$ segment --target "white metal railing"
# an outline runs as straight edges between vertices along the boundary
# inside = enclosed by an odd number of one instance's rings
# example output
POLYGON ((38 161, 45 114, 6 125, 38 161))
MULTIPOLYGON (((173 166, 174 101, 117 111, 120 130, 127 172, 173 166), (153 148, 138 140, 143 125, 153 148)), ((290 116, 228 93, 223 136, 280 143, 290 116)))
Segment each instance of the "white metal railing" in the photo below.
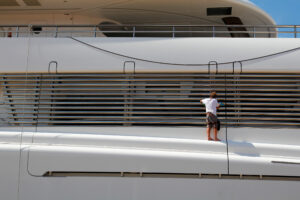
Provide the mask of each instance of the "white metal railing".
POLYGON ((255 38, 259 37, 268 38, 281 37, 298 38, 300 34, 300 25, 262 25, 258 26, 246 25, 4 25, 0 26, 0 36, 5 37, 23 37, 27 36, 56 37, 81 36, 88 37, 102 37, 106 36, 117 37, 250 37, 255 38))

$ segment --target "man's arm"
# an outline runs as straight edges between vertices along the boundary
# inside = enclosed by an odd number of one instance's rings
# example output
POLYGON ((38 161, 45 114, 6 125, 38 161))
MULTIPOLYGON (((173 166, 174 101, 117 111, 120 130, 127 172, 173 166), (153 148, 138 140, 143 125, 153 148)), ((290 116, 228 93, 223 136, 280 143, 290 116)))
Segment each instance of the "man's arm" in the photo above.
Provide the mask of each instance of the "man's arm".
POLYGON ((217 99, 217 104, 216 108, 219 109, 221 105, 218 101, 217 99))
POLYGON ((206 104, 206 99, 202 99, 199 101, 203 104, 206 104))

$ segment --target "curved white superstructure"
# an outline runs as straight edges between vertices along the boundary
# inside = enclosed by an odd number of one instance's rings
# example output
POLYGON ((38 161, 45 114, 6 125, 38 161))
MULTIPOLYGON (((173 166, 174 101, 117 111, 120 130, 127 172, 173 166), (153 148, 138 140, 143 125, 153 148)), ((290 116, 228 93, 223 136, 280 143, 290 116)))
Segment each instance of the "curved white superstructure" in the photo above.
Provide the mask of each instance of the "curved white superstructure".
POLYGON ((9 0, 5 6, 5 3, 0 4, 0 8, 2 13, 0 17, 2 24, 91 24, 97 24, 107 20, 108 21, 112 20, 124 24, 189 24, 187 25, 195 24, 199 25, 212 24, 223 24, 222 17, 227 16, 238 16, 245 25, 275 25, 274 20, 266 13, 253 4, 247 1, 235 0, 189 0, 185 1, 175 0, 158 1, 160 0, 146 1, 142 0, 128 1, 87 0, 83 2, 80 0, 65 1, 55 0, 51 1, 43 0, 33 0, 31 4, 26 4, 27 1, 19 1, 9 0), (220 15, 220 12, 207 16, 207 8, 230 8, 230 15, 220 15))
POLYGON ((119 200, 127 199, 140 200, 165 199, 180 200, 184 199, 241 200, 259 199, 270 200, 298 200, 300 183, 300 100, 300 69, 298 64, 300 52, 299 26, 277 26, 269 15, 248 0, 127 0, 67 0, 8 0, 0 3, 0 158, 0 200, 119 200), (225 103, 218 113, 222 125, 219 135, 221 142, 207 141, 205 122, 205 110, 198 101, 207 96, 211 90, 217 91, 219 101, 225 103))

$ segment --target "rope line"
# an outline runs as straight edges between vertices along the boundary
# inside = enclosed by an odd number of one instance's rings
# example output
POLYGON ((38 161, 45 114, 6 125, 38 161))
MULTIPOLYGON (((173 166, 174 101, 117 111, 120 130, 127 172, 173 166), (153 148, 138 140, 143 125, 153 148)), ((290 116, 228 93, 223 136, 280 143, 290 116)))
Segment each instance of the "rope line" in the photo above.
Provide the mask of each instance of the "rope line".
MULTIPOLYGON (((143 58, 139 58, 126 55, 115 52, 101 48, 85 42, 81 40, 77 39, 73 37, 68 37, 71 39, 77 42, 95 49, 111 54, 121 57, 122 57, 139 61, 157 64, 167 65, 180 66, 209 66, 209 64, 193 64, 189 63, 183 64, 179 63, 161 62, 160 61, 148 60, 143 58)), ((298 48, 295 48, 279 52, 267 55, 251 58, 242 60, 238 60, 229 62, 218 63, 218 65, 225 65, 240 62, 240 63, 247 62, 251 61, 258 60, 275 56, 292 52, 300 50, 300 47, 296 47, 298 48)))
POLYGON ((227 108, 227 75, 226 72, 224 76, 225 80, 225 104, 224 102, 225 108, 225 129, 226 143, 227 159, 227 171, 229 175, 230 173, 230 167, 229 152, 229 148, 228 133, 228 123, 227 108))

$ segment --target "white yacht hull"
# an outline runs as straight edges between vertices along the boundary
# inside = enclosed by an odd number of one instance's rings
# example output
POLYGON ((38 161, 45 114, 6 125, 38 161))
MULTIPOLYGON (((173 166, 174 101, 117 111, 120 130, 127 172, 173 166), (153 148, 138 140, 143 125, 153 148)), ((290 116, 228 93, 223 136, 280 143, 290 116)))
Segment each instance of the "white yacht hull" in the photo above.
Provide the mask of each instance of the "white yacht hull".
MULTIPOLYGON (((90 200, 103 199, 111 200, 122 199, 140 199, 144 200, 153 199, 215 199, 230 200, 249 199, 279 200, 283 199, 296 200, 299 196, 300 181, 296 177, 300 176, 299 162, 300 148, 296 142, 299 138, 297 129, 284 130, 242 129, 228 129, 228 147, 229 152, 227 161, 226 142, 210 142, 205 140, 205 129, 197 128, 139 128, 135 127, 95 128, 87 128, 85 134, 82 134, 83 129, 77 127, 75 132, 71 133, 71 128, 60 128, 60 132, 54 128, 38 128, 38 132, 26 132, 20 133, 8 131, 1 132, 1 152, 0 157, 3 164, 0 171, 1 199, 18 199, 26 200, 39 199, 64 200, 71 199, 79 200, 86 199, 90 200), (291 164, 284 164, 272 163, 272 161, 289 161, 291 164), (163 131, 165 137, 160 137, 163 131), (56 133, 49 133, 49 129, 56 133), (267 139, 272 137, 272 142, 267 139)), ((225 129, 221 129, 220 138, 225 141, 225 129)))
MULTIPOLYGON (((49 106, 58 106, 65 102, 36 101, 37 93, 25 93, 23 95, 33 95, 32 101, 9 101, 5 104, 14 108, 7 109, 12 116, 4 118, 4 122, 10 120, 10 124, 20 124, 10 129, 2 128, 0 136, 0 158, 2 165, 0 169, 0 199, 11 200, 83 200, 104 199, 108 200, 129 199, 145 200, 150 199, 212 199, 233 200, 262 199, 266 200, 299 199, 300 177, 300 161, 299 130, 295 121, 290 128, 273 129, 269 128, 228 128, 226 141, 226 128, 221 129, 220 137, 223 142, 206 142, 205 128, 167 127, 102 127, 92 128, 88 126, 66 128, 58 126, 47 127, 47 124, 61 123, 57 116, 41 114, 39 120, 36 116, 36 105, 49 106), (28 109, 34 113, 29 116, 23 115, 22 106, 28 109), (15 105, 20 109, 19 114, 14 116, 15 105), (23 120, 32 127, 23 125, 19 120, 23 120)), ((23 81, 24 74, 31 74, 35 81, 40 79, 33 74, 41 73, 46 77, 55 74, 55 68, 49 64, 54 61, 58 62, 57 71, 62 75, 70 73, 115 73, 128 73, 126 63, 129 59, 100 50, 99 48, 131 57, 136 57, 136 65, 135 72, 178 73, 209 72, 207 65, 199 68, 196 64, 207 64, 214 59, 220 63, 230 62, 217 68, 213 65, 210 71, 222 73, 274 73, 287 72, 299 74, 298 60, 300 43, 298 39, 271 39, 177 38, 159 39, 143 38, 139 39, 125 38, 114 39, 108 38, 79 38, 84 44, 69 38, 4 38, 0 40, 1 74, 21 73, 19 81, 23 81), (231 66, 235 60, 245 60, 255 58, 244 62, 242 66, 231 66), (6 59, 14 54, 17 59, 6 59), (194 66, 184 66, 185 63, 195 64, 194 66), (166 61, 178 65, 166 64, 166 61)), ((6 88, 7 99, 11 98, 10 90, 19 95, 18 91, 30 91, 55 90, 61 86, 53 81, 42 89, 34 88, 36 83, 29 80, 24 88, 13 81, 19 75, 13 75, 6 88)), ((299 94, 297 86, 292 85, 290 91, 294 91, 294 96, 299 94)), ((298 110, 296 101, 289 104, 291 110, 298 110)), ((64 120, 75 118, 72 114, 68 113, 64 120)), ((75 120, 65 123, 94 122, 75 120)), ((188 79, 185 85, 194 84, 194 80, 188 79)), ((180 86, 175 91, 191 90, 180 86)), ((261 94, 262 89, 253 89, 253 84, 249 90, 257 90, 261 94)), ((278 98, 281 102, 282 93, 278 92, 278 98)), ((67 85, 61 77, 61 84, 67 85)), ((125 100, 121 107, 124 112, 125 100)), ((288 87, 280 83, 278 87, 288 87)), ((72 90, 72 85, 64 90, 72 90)), ((277 94, 276 89, 268 89, 277 94)), ((71 93, 70 101, 76 93, 71 93)), ((63 107, 57 107, 58 112, 63 107)), ((289 81, 297 82, 294 78, 289 81)), ((98 96, 105 93, 98 92, 98 96)))

